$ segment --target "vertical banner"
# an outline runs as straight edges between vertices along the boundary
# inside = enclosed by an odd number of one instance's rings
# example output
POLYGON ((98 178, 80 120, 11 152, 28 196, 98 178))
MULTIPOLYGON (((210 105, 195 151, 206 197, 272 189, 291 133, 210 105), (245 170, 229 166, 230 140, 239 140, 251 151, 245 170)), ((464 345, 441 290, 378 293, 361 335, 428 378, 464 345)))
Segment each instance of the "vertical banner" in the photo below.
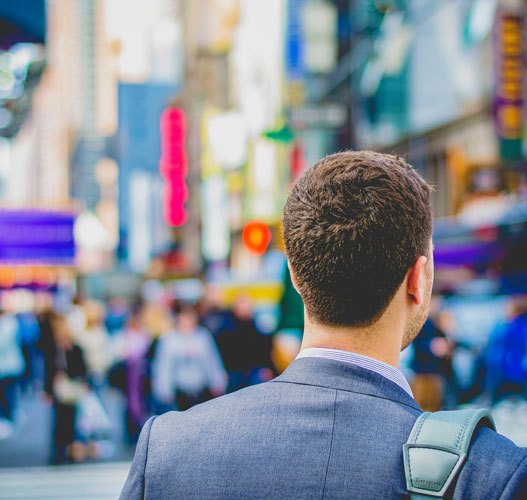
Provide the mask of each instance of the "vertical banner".
POLYGON ((169 226, 176 227, 184 225, 188 218, 185 204, 188 198, 188 189, 186 183, 187 170, 186 137, 186 121, 184 111, 178 108, 167 108, 161 115, 161 157, 159 167, 164 181, 163 210, 165 221, 169 226))
POLYGON ((526 27, 525 18, 525 3, 520 0, 510 0, 500 4, 497 10, 494 27, 494 59, 495 75, 493 101, 493 112, 495 128, 500 143, 500 157, 507 162, 518 162, 524 159, 522 139, 525 123, 525 76, 526 70, 525 57, 526 53, 524 31, 526 27))

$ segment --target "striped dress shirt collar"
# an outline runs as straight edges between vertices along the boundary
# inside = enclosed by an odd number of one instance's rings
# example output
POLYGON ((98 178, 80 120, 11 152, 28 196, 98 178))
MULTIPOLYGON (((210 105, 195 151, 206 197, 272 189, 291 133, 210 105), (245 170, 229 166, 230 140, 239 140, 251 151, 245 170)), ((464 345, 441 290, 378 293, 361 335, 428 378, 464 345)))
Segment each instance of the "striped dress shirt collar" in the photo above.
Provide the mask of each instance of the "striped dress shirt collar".
POLYGON ((329 359, 352 364, 374 372, 386 378, 396 384, 400 387, 413 398, 413 393, 407 380, 403 374, 399 369, 388 364, 369 357, 351 352, 327 348, 305 348, 298 354, 296 359, 315 357, 329 359))

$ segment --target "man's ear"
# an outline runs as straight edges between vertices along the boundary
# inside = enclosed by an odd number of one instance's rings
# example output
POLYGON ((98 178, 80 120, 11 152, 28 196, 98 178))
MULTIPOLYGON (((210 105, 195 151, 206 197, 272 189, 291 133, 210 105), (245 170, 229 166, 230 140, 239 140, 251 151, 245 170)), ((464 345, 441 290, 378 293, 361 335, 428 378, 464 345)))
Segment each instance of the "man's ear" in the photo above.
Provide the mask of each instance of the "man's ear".
POLYGON ((300 294, 298 286, 296 277, 291 267, 289 260, 288 259, 287 263, 291 279, 293 286, 297 292, 298 293, 300 294))
POLYGON ((411 301, 416 305, 421 305, 425 299, 426 281, 426 265, 428 261, 428 258, 424 256, 420 256, 409 270, 407 274, 407 293, 411 301))

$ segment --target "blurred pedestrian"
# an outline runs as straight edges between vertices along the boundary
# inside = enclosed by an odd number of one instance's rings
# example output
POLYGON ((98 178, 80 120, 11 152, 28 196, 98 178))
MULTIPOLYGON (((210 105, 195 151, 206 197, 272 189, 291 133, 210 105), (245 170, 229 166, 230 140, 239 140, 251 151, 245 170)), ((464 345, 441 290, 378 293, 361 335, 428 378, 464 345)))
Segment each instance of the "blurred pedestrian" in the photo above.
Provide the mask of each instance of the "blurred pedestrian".
POLYGON ((415 372, 410 384, 415 399, 424 411, 439 411, 443 406, 446 382, 451 371, 450 352, 450 345, 445 335, 430 317, 425 323, 420 333, 413 343, 414 355, 409 367, 415 372))
POLYGON ((252 300, 247 295, 240 295, 236 300, 233 309, 229 314, 216 339, 225 367, 229 375, 229 392, 258 383, 269 380, 274 376, 272 357, 272 336, 263 334, 255 321, 252 300))
POLYGON ((153 383, 154 393, 161 403, 169 407, 175 404, 177 409, 184 410, 224 393, 227 379, 218 350, 210 333, 198 324, 198 316, 195 306, 186 304, 176 307, 176 321, 175 328, 166 335, 161 338, 157 346, 153 369, 153 383))
POLYGON ((130 309, 126 299, 119 297, 111 297, 109 300, 104 323, 106 328, 110 335, 122 331, 125 326, 130 309))
POLYGON ((115 340, 118 359, 122 360, 123 374, 123 383, 122 387, 126 399, 125 414, 125 423, 126 435, 129 443, 136 443, 140 430, 145 421, 146 411, 144 399, 144 382, 147 352, 151 339, 143 327, 139 310, 134 310, 130 315, 123 331, 117 335, 115 340))
POLYGON ((438 411, 443 407, 446 383, 451 379, 452 367, 451 357, 452 349, 446 334, 439 326, 439 315, 441 311, 441 302, 439 297, 433 295, 430 305, 430 313, 419 334, 413 342, 413 356, 410 362, 410 367, 414 374, 410 384, 415 399, 424 411, 438 411))
POLYGON ((51 464, 61 464, 70 461, 79 461, 83 459, 85 451, 83 445, 78 439, 75 428, 78 407, 79 403, 88 390, 87 369, 81 348, 76 344, 69 323, 64 316, 54 313, 48 313, 49 329, 41 343, 45 362, 45 393, 53 408, 52 425, 52 442, 50 460, 51 464), (47 337, 47 333, 51 333, 51 337, 47 337))
POLYGON ((83 351, 91 384, 97 392, 105 384, 107 372, 113 360, 113 353, 108 332, 104 324, 104 309, 103 305, 95 301, 87 301, 84 306, 85 322, 85 326, 75 332, 75 341, 83 351))
POLYGON ((205 292, 203 297, 200 301, 198 305, 200 324, 210 332, 215 338, 219 333, 227 320, 228 321, 229 314, 228 310, 224 307, 222 300, 221 291, 217 286, 208 283, 205 288, 205 292))
POLYGON ((514 396, 526 396, 527 380, 527 296, 518 296, 511 298, 507 306, 506 318, 498 323, 492 332, 486 350, 486 372, 485 383, 492 405, 504 398, 514 396))
POLYGON ((25 363, 21 347, 21 342, 18 322, 14 316, 0 309, 0 423, 0 438, 5 437, 11 433, 14 420, 17 398, 17 384, 25 369, 25 363))
POLYGON ((86 304, 87 300, 83 293, 78 292, 73 298, 68 312, 66 317, 70 328, 75 338, 82 334, 86 327, 86 304))
POLYGON ((37 347, 40 333, 39 325, 35 316, 32 311, 21 311, 16 316, 19 325, 23 356, 25 361, 25 369, 21 381, 21 388, 24 390, 28 389, 33 390, 33 385, 38 379, 41 374, 39 370, 41 368, 39 352, 37 347))
POLYGON ((159 339, 172 330, 172 323, 170 319, 170 313, 165 305, 158 303, 146 303, 141 309, 141 317, 143 326, 148 333, 150 338, 150 342, 146 354, 145 362, 144 395, 147 411, 151 413, 156 413, 163 408, 158 408, 158 403, 153 392, 153 385, 152 381, 153 375, 153 367, 159 339))

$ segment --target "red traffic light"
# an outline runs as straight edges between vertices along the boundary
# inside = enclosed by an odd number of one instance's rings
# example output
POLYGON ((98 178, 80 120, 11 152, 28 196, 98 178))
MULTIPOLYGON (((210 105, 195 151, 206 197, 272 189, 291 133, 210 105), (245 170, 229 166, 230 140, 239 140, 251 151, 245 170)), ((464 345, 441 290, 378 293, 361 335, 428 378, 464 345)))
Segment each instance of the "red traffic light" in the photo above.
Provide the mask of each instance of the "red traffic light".
POLYGON ((246 223, 242 232, 242 239, 245 247, 252 253, 259 255, 263 255, 266 251, 269 244, 272 238, 272 234, 267 224, 259 221, 251 221, 246 223))

